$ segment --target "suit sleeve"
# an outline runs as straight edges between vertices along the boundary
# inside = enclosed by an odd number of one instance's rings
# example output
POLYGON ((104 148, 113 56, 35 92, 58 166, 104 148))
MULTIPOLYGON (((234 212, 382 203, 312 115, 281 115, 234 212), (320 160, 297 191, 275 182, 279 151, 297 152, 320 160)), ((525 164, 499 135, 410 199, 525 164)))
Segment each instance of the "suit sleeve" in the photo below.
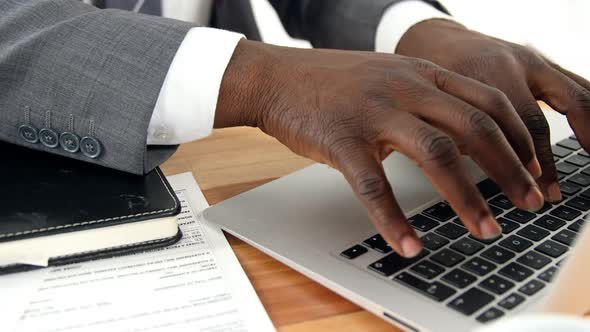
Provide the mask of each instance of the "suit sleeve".
POLYGON ((169 67, 181 43, 192 25, 178 21, 115 10, 101 10, 74 0, 1 0, 0 5, 0 140, 137 174, 148 172, 168 158, 175 150, 174 146, 147 146, 146 142, 149 122, 169 67))
MULTIPOLYGON (((385 11, 391 6, 403 0, 331 0, 327 1, 309 0, 269 0, 277 12, 286 30, 292 37, 309 40, 315 48, 328 48, 371 51, 375 50, 375 39, 378 25, 385 11)), ((439 2, 432 0, 423 0, 444 13, 449 13, 439 2)))

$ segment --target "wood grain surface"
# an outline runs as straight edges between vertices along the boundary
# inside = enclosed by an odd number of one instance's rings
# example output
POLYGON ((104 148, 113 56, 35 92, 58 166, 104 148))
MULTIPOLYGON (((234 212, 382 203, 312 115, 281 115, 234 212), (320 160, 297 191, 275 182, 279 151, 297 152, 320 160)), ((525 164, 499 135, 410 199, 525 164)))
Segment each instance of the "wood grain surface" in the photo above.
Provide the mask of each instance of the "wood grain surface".
MULTIPOLYGON (((400 331, 343 298, 249 245, 226 233, 227 238, 274 324, 278 331, 287 332, 314 331, 364 331, 371 332, 392 331, 400 331)), ((176 154, 161 167, 166 175, 172 175, 184 172, 192 172, 210 204, 214 204, 312 164, 310 160, 297 156, 274 139, 253 128, 233 128, 217 130, 208 138, 181 146, 176 154)))

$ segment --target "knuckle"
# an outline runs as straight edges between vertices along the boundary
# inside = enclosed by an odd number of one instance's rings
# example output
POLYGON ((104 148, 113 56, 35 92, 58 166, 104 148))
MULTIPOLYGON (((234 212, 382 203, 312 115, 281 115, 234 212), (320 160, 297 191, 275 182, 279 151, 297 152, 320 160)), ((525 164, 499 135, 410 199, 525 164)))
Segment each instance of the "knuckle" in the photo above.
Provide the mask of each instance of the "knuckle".
POLYGON ((550 128, 548 123, 543 113, 537 106, 531 103, 523 108, 524 109, 521 113, 521 118, 525 124, 531 135, 533 139, 547 138, 550 132, 550 128))
POLYGON ((512 53, 518 62, 526 66, 530 69, 539 69, 548 65, 545 60, 532 50, 530 48, 519 45, 515 45, 512 49, 512 53))
POLYGON ((571 84, 569 88, 568 89, 568 94, 583 111, 587 111, 590 112, 590 91, 587 90, 580 87, 575 84, 571 84))
POLYGON ((451 76, 449 71, 442 69, 438 69, 434 71, 434 81, 437 87, 442 90, 445 90, 451 76))
POLYGON ((496 136, 500 131, 499 127, 496 123, 490 116, 483 112, 473 108, 471 106, 467 106, 466 112, 463 112, 463 126, 467 134, 468 135, 487 138, 489 137, 496 136))
POLYGON ((409 58, 410 63, 411 63, 416 70, 428 71, 433 69, 436 68, 436 65, 430 61, 418 58, 409 58))
POLYGON ((486 104, 491 106, 492 108, 505 111, 506 110, 512 110, 513 108, 511 103, 509 99, 505 93, 500 90, 496 88, 491 88, 487 96, 487 100, 485 100, 486 104))
POLYGON ((349 157, 362 149, 358 136, 354 133, 342 130, 340 134, 331 133, 325 136, 321 145, 324 146, 325 151, 324 151, 328 161, 334 165, 341 165, 351 158, 349 157))
POLYGON ((458 149, 452 139, 446 135, 443 134, 436 131, 425 128, 421 128, 416 135, 416 145, 422 156, 421 164, 428 163, 434 163, 439 166, 444 166, 456 162, 459 157, 458 149))
POLYGON ((389 183, 385 177, 374 174, 367 170, 363 170, 355 176, 354 184, 360 197, 364 200, 370 202, 378 202, 386 199, 391 191, 391 187, 389 183))

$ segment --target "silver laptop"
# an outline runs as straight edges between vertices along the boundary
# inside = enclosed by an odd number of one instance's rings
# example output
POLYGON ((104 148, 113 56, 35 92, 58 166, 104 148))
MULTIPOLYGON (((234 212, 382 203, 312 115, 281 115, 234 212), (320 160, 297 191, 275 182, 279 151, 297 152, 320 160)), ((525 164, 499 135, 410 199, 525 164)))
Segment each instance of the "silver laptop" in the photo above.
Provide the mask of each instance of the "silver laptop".
POLYGON ((397 152, 384 161, 386 173, 401 206, 422 239, 425 249, 418 259, 403 259, 392 250, 368 221, 367 213, 357 201, 342 175, 335 170, 323 165, 314 165, 216 205, 203 212, 206 220, 219 224, 226 230, 378 316, 407 331, 466 331, 499 318, 523 312, 540 310, 542 301, 548 294, 548 285, 566 258, 590 208, 590 156, 581 149, 563 118, 553 112, 547 114, 552 130, 555 157, 565 199, 560 204, 547 204, 541 212, 533 213, 516 209, 493 182, 485 179, 482 172, 472 163, 466 159, 470 172, 503 228, 503 236, 495 241, 482 242, 470 236, 448 205, 441 198, 413 163, 397 152))

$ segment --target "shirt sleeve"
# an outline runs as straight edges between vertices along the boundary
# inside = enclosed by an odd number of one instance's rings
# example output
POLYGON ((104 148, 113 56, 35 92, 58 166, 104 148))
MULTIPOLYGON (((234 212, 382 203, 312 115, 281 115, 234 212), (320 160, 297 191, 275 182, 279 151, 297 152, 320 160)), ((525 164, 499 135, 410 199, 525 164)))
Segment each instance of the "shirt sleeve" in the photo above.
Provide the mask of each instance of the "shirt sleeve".
POLYGON ((456 21, 454 18, 438 10, 431 5, 419 0, 410 0, 406 1, 402 1, 391 6, 387 9, 382 17, 377 29, 375 44, 375 51, 386 53, 394 53, 399 42, 404 34, 413 26, 421 22, 432 19, 443 19, 456 21))
POLYGON ((224 73, 238 43, 244 36, 240 34, 218 29, 201 27, 195 27, 189 31, 177 51, 161 88, 148 128, 147 145, 175 145, 185 143, 208 136, 212 132, 218 96, 224 73))

